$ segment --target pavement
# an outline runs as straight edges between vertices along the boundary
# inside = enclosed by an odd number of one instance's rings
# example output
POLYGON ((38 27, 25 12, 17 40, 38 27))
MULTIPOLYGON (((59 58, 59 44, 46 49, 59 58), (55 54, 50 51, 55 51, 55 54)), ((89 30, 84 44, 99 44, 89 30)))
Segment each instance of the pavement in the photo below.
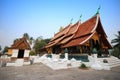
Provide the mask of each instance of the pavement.
POLYGON ((38 63, 36 64, 24 66, 14 67, 0 67, 0 80, 120 80, 120 66, 112 68, 110 71, 106 70, 99 70, 101 71, 91 69, 85 70, 77 68, 64 69, 60 70, 53 70, 50 68, 46 66, 41 63, 38 63))

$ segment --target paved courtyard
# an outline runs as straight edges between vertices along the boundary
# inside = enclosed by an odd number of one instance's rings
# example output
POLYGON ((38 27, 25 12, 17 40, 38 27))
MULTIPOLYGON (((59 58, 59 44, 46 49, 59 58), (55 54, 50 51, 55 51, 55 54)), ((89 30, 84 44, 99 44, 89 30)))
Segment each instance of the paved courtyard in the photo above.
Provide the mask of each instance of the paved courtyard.
POLYGON ((16 67, 0 67, 0 80, 120 80, 120 66, 112 68, 110 71, 100 70, 102 71, 91 70, 93 69, 86 70, 82 70, 77 68, 67 69, 57 70, 53 70, 46 66, 41 63, 37 64, 31 65, 28 66, 16 67))

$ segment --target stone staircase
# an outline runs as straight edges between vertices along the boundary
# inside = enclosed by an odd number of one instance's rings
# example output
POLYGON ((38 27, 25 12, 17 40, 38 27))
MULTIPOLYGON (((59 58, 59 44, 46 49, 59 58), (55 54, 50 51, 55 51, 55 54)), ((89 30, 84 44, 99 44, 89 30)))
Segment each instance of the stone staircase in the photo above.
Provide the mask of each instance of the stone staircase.
POLYGON ((110 68, 118 66, 120 66, 120 59, 116 58, 118 57, 111 56, 107 58, 98 58, 99 61, 103 63, 103 60, 106 59, 107 60, 110 67, 110 68))
POLYGON ((15 62, 15 66, 23 66, 24 60, 25 59, 17 59, 15 62))

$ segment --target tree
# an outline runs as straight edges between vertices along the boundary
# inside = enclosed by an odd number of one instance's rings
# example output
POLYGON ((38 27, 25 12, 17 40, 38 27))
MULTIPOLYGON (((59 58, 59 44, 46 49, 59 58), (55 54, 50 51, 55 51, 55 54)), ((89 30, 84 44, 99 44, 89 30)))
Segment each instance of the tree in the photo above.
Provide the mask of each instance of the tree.
POLYGON ((113 49, 111 53, 111 55, 115 56, 116 57, 120 58, 120 56, 119 49, 114 47, 113 48, 113 49))
POLYGON ((48 44, 50 42, 51 38, 47 38, 49 39, 44 39, 44 41, 48 44))
POLYGON ((8 52, 8 46, 5 46, 3 52, 3 53, 8 52))
POLYGON ((30 37, 29 42, 31 46, 32 44, 34 39, 32 38, 34 37, 30 37))
MULTIPOLYGON (((29 36, 29 34, 28 33, 24 33, 23 36, 24 37, 28 40, 28 44, 29 42, 31 49, 32 47, 32 45, 34 41, 34 38, 29 36)), ((16 38, 14 41, 14 43, 20 40, 20 38, 16 38)))
POLYGON ((24 37, 28 40, 31 38, 29 36, 28 33, 24 33, 23 36, 24 37))
POLYGON ((110 42, 113 43, 115 44, 113 47, 112 55, 116 56, 116 57, 120 58, 120 31, 118 31, 118 35, 114 35, 117 37, 110 42))
POLYGON ((62 31, 63 29, 63 27, 61 25, 59 31, 62 31))
POLYGON ((14 43, 20 40, 21 39, 17 38, 14 40, 14 43))
MULTIPOLYGON (((0 46, 0 51, 2 50, 1 45, 0 46)), ((0 58, 2 54, 1 53, 1 51, 0 53, 0 58)))
POLYGON ((28 40, 29 44, 32 45, 34 38, 29 36, 29 34, 28 33, 24 33, 23 36, 24 37, 28 40))
POLYGON ((2 49, 0 44, 0 46, 0 52, 2 49))
POLYGON ((111 43, 115 43, 114 47, 118 47, 120 50, 120 31, 118 31, 118 35, 114 35, 118 38, 113 39, 111 42, 111 43))
POLYGON ((42 47, 43 49, 46 44, 47 44, 44 39, 41 38, 43 37, 38 37, 35 41, 34 47, 33 47, 35 50, 36 54, 39 54, 40 51, 39 51, 42 47))

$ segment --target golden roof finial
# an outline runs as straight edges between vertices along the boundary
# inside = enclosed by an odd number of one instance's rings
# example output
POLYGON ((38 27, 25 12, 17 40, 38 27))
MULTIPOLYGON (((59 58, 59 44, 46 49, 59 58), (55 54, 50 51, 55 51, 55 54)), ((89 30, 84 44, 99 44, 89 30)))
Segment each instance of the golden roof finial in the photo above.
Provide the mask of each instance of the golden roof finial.
POLYGON ((100 12, 101 7, 100 4, 97 10, 96 14, 99 14, 100 12))
POLYGON ((73 18, 72 18, 70 22, 70 24, 72 24, 73 18))
POLYGON ((81 21, 82 13, 79 18, 79 21, 81 21))

